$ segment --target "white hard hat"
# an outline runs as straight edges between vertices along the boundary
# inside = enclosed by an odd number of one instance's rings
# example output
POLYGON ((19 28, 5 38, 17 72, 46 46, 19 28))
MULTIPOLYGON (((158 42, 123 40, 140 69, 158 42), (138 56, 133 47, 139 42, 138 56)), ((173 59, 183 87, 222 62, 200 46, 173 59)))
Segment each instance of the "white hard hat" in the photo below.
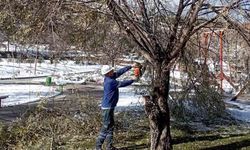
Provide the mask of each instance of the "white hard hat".
POLYGON ((107 65, 104 65, 101 70, 101 74, 104 75, 108 73, 113 70, 114 70, 114 68, 107 65))

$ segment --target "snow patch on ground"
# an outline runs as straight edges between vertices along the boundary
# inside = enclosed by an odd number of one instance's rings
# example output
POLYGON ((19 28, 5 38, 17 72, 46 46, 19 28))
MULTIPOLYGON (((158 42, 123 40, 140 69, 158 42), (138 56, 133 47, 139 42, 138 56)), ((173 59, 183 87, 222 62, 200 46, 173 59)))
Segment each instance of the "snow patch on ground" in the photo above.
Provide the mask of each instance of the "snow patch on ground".
POLYGON ((9 96, 1 101, 1 107, 17 105, 26 103, 39 100, 39 99, 53 96, 58 95, 60 92, 56 90, 56 88, 52 86, 34 85, 20 85, 13 84, 9 85, 0 85, 0 95, 4 95, 9 96))
POLYGON ((239 100, 233 101, 227 100, 226 103, 232 104, 236 106, 237 107, 233 107, 227 108, 230 113, 233 117, 242 121, 249 122, 250 124, 250 102, 246 100, 239 100))

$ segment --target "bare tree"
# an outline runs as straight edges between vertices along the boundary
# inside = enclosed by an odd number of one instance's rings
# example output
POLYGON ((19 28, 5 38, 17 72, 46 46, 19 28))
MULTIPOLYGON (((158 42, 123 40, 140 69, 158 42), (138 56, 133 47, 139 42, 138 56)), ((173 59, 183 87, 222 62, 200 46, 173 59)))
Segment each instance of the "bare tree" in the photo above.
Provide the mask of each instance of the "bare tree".
POLYGON ((175 61, 177 61, 181 56, 187 43, 193 35, 203 28, 207 27, 218 28, 212 23, 222 18, 229 20, 229 17, 225 17, 225 14, 229 14, 230 10, 239 8, 243 5, 246 5, 240 0, 236 0, 231 2, 199 0, 181 0, 172 2, 168 1, 152 0, 154 1, 138 0, 134 1, 126 0, 107 0, 106 2, 109 9, 112 13, 116 21, 121 28, 126 31, 128 36, 133 39, 136 44, 140 46, 137 53, 141 53, 152 65, 155 69, 154 78, 154 83, 151 95, 146 97, 145 110, 149 118, 151 133, 151 150, 161 150, 172 149, 172 143, 170 131, 170 119, 168 103, 170 70, 175 61), (174 2, 179 2, 176 6, 177 9, 173 9, 174 2))

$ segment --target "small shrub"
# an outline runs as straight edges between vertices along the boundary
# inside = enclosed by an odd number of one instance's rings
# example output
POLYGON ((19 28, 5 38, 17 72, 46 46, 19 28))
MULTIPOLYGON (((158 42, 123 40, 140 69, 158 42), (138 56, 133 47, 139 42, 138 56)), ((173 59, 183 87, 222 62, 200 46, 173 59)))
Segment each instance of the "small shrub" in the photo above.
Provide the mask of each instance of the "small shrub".
POLYGON ((185 121, 200 121, 211 120, 215 119, 219 117, 223 117, 226 114, 225 109, 225 105, 223 101, 222 97, 218 92, 213 89, 209 87, 205 87, 199 86, 195 91, 193 96, 175 100, 170 100, 170 103, 171 113, 174 118, 178 120, 185 121))

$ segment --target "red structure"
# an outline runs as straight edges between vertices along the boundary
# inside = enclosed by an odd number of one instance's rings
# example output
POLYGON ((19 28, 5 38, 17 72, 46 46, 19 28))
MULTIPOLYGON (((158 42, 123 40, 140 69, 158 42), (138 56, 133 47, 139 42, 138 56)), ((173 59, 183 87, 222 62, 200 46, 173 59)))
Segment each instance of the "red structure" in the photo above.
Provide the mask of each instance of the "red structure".
POLYGON ((222 30, 217 31, 205 32, 203 34, 203 38, 204 48, 205 46, 204 51, 204 64, 207 65, 208 51, 208 44, 209 38, 211 39, 209 40, 211 40, 213 36, 218 36, 219 38, 219 56, 220 72, 219 76, 220 80, 220 88, 223 89, 223 81, 224 77, 223 68, 223 41, 224 31, 222 30), (211 36, 209 37, 209 34, 211 36))

